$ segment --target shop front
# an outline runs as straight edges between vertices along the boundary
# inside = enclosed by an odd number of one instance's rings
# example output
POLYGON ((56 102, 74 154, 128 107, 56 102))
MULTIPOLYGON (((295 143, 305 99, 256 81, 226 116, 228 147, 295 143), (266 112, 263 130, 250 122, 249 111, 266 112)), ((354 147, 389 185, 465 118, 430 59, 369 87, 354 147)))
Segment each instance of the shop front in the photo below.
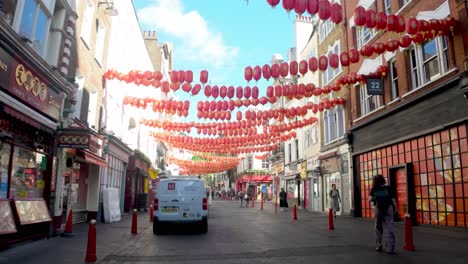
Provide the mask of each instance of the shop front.
POLYGON ((468 227, 468 147, 467 131, 468 117, 466 113, 467 101, 461 88, 468 87, 468 75, 465 71, 465 77, 459 76, 446 80, 423 95, 425 99, 407 103, 404 107, 389 112, 372 122, 361 124, 352 128, 353 148, 354 204, 356 215, 368 218, 373 218, 373 212, 368 198, 374 175, 381 174, 386 178, 388 185, 395 191, 398 208, 396 218, 401 220, 407 212, 410 215, 414 224, 468 227), (398 123, 398 129, 382 129, 382 127, 390 128, 398 123), (465 86, 461 85, 464 81, 465 86))
POLYGON ((236 182, 237 190, 241 190, 247 194, 251 197, 255 197, 257 199, 261 199, 262 195, 266 199, 270 200, 273 198, 272 191, 273 176, 266 174, 247 174, 237 178, 236 182))
POLYGON ((124 211, 125 183, 125 177, 130 155, 132 154, 132 150, 128 146, 115 136, 107 135, 106 137, 105 158, 108 166, 101 171, 100 179, 99 200, 99 214, 98 218, 101 222, 110 223, 120 220, 120 216, 124 211))
POLYGON ((324 210, 327 211, 330 207, 330 199, 329 194, 332 188, 332 185, 335 184, 340 194, 342 193, 341 184, 341 175, 339 169, 338 151, 335 150, 327 153, 323 153, 319 158, 320 162, 320 172, 322 176, 323 184, 323 192, 324 210))
POLYGON ((65 94, 58 89, 59 85, 21 55, 16 53, 0 38, 0 213, 0 248, 27 239, 48 237, 52 219, 49 207, 51 199, 51 193, 55 191, 54 173, 54 139, 64 102, 65 94))
POLYGON ((302 206, 301 200, 304 198, 301 195, 302 183, 301 176, 301 162, 297 161, 298 162, 293 162, 285 166, 285 174, 282 180, 282 186, 287 194, 288 203, 290 207, 295 204, 298 206, 302 206))
POLYGON ((134 209, 141 210, 146 210, 147 206, 147 198, 149 177, 149 173, 150 165, 146 163, 139 159, 136 155, 129 156, 129 163, 127 168, 126 177, 125 188, 124 207, 124 211, 128 212, 134 209))
POLYGON ((322 179, 320 173, 320 163, 318 157, 312 157, 306 160, 306 169, 307 177, 310 182, 310 187, 309 196, 310 204, 307 208, 311 209, 313 211, 323 211, 323 200, 324 194, 323 196, 322 179))
POLYGON ((74 120, 74 123, 68 128, 60 129, 58 134, 57 147, 64 150, 61 163, 63 169, 60 184, 62 186, 61 195, 61 205, 57 211, 61 211, 61 225, 64 225, 71 212, 72 219, 72 223, 78 223, 87 221, 93 219, 98 219, 99 201, 100 177, 107 165, 106 159, 102 158, 103 137, 95 132, 89 129, 78 120, 74 120))

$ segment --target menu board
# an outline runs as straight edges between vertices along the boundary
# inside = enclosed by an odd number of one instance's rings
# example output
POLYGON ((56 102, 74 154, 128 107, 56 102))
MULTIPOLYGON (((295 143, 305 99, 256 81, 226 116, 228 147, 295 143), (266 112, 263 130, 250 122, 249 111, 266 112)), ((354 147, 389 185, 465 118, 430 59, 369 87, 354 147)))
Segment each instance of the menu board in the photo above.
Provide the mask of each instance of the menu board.
POLYGON ((45 200, 41 199, 29 199, 27 200, 16 200, 14 201, 16 209, 21 225, 23 225, 44 222, 52 220, 45 202, 45 200))
POLYGON ((10 205, 10 201, 6 199, 0 199, 0 234, 4 234, 15 233, 17 232, 16 227, 14 220, 12 211, 10 205))

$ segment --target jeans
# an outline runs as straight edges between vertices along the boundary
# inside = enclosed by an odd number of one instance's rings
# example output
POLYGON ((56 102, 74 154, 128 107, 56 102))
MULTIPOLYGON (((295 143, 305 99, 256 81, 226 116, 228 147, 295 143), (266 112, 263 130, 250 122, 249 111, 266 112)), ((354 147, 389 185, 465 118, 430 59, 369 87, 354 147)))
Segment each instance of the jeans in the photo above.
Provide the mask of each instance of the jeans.
POLYGON ((240 207, 242 207, 243 201, 243 199, 239 198, 240 203, 240 207))
POLYGON ((382 247, 382 242, 385 242, 386 250, 389 252, 395 252, 395 245, 394 222, 394 215, 393 210, 394 210, 393 206, 389 206, 385 211, 380 209, 376 207, 374 208, 375 218, 375 225, 376 243, 377 247, 382 247), (384 230, 388 233, 387 239, 384 239, 384 230))

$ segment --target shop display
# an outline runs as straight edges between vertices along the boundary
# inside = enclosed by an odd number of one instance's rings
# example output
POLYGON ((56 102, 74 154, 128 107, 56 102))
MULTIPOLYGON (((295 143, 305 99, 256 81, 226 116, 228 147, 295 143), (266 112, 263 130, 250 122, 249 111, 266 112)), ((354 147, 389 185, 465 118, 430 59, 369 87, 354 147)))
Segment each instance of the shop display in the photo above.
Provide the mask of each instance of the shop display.
POLYGON ((51 221, 51 217, 44 199, 29 199, 27 200, 15 200, 14 202, 21 226, 22 225, 37 223, 51 221))
POLYGON ((46 156, 40 153, 18 147, 16 147, 14 151, 10 185, 10 196, 14 198, 42 198, 43 196, 44 184, 43 175, 46 165, 46 156))
POLYGON ((11 209, 9 200, 4 199, 0 199, 0 234, 6 234, 13 233, 17 232, 16 227, 11 209))
POLYGON ((0 142, 0 199, 3 198, 7 198, 8 190, 8 171, 10 158, 11 146, 10 144, 4 142, 0 142))

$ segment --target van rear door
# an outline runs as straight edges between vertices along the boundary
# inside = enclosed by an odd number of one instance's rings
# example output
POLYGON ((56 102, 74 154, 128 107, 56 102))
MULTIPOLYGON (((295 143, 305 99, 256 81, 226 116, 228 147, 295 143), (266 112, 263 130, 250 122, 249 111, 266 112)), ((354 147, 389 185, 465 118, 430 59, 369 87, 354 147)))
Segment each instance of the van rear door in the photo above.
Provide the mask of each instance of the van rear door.
POLYGON ((203 183, 200 181, 184 180, 179 180, 178 179, 165 181, 158 187, 159 207, 159 217, 160 221, 192 221, 201 220, 202 216, 202 209, 204 193, 203 183))

